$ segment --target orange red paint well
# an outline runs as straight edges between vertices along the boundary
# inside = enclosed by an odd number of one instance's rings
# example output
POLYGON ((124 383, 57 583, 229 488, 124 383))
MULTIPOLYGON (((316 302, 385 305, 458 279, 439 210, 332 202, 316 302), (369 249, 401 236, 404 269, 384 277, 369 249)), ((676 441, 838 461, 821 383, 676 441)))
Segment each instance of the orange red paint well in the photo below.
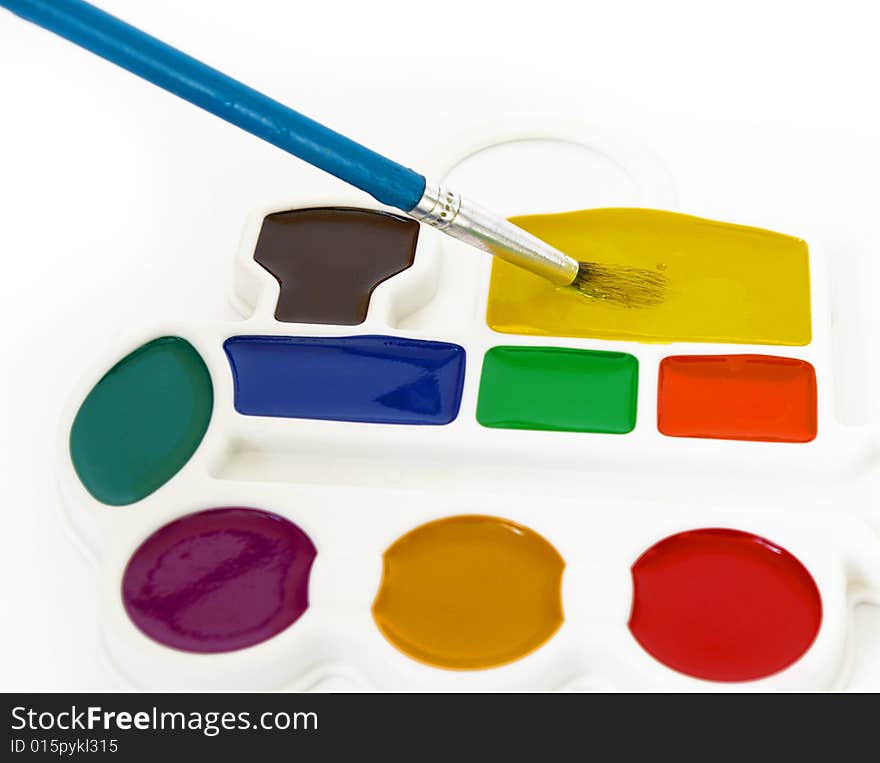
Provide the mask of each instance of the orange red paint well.
POLYGON ((802 360, 784 357, 742 354, 738 355, 667 356, 660 364, 658 398, 658 429, 668 436, 800 443, 812 441, 817 435, 817 389, 815 371, 811 364, 802 360))

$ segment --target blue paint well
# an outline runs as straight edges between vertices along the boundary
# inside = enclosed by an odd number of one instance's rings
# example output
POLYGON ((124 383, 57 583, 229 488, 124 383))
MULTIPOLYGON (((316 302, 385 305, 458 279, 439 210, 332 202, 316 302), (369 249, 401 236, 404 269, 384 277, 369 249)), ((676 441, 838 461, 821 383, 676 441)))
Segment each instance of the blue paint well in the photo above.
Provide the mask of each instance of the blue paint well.
POLYGON ((235 336, 223 343, 233 373, 235 410, 247 415, 378 423, 443 425, 455 420, 460 406, 465 367, 465 350, 457 344, 373 335, 347 337, 235 336))

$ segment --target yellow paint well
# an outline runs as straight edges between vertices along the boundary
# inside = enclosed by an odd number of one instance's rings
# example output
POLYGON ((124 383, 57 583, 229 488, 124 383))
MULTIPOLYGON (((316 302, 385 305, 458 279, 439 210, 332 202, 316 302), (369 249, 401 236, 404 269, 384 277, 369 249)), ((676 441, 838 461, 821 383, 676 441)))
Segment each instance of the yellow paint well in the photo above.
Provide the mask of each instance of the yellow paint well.
POLYGON ((714 221, 678 213, 638 208, 611 208, 510 218, 514 223, 576 259, 635 266, 664 272, 670 287, 662 304, 645 308, 628 308, 587 299, 497 258, 493 261, 486 320, 490 328, 502 333, 631 340, 646 342, 722 342, 779 345, 807 345, 811 339, 809 256, 805 240, 762 229, 714 221))

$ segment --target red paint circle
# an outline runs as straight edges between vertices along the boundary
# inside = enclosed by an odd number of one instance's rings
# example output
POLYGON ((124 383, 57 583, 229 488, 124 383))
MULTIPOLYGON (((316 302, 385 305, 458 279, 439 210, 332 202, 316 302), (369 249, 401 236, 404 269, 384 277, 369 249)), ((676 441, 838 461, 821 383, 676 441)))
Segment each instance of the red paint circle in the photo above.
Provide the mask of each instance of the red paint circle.
POLYGON ((822 603, 816 584, 807 569, 788 551, 761 537, 732 529, 700 529, 669 536, 645 551, 632 567, 633 585, 633 606, 629 624, 630 631, 645 650, 668 667, 694 677, 717 681, 746 681, 762 678, 780 671, 799 659, 814 641, 822 620, 822 603))

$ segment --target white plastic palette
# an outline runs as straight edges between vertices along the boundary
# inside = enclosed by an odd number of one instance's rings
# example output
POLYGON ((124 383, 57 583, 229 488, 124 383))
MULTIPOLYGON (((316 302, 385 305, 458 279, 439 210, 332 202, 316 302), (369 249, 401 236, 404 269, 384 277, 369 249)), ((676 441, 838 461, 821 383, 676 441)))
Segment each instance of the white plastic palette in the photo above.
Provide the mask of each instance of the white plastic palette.
MULTIPOLYGON (((314 687, 447 690, 544 689, 821 689, 845 686, 852 649, 849 614, 858 601, 880 602, 880 541, 870 526, 873 474, 863 468, 873 433, 837 422, 835 395, 847 392, 833 351, 828 259, 811 241, 813 341, 804 347, 691 344, 660 345, 496 334, 484 323, 490 261, 431 230, 421 230, 414 266, 375 288, 365 322, 357 326, 281 323, 274 318, 279 283, 252 259, 264 215, 289 209, 325 206, 382 207, 363 204, 363 196, 341 194, 331 199, 295 198, 255 214, 247 223, 237 259, 234 302, 245 319, 235 322, 204 324, 157 323, 121 342, 94 366, 73 397, 58 438, 62 489, 73 526, 100 561, 103 641, 116 668, 135 685, 155 689, 302 689, 314 687), (565 622, 543 647, 507 665, 484 670, 451 671, 422 664, 395 648, 378 630, 370 612, 382 575, 382 554, 396 539, 428 521, 463 514, 492 515, 512 520, 541 534, 566 560, 562 593, 565 622), (645 549, 679 531, 726 526, 768 538, 796 556, 812 574, 822 599, 822 624, 814 643, 799 660, 777 674, 737 684, 703 681, 670 669, 645 652, 626 627, 634 599, 630 567, 645 549), (205 509, 237 506, 261 509, 289 519, 309 536, 318 550, 309 582, 309 608, 293 625, 262 643, 229 653, 197 654, 170 649, 147 637, 129 620, 120 594, 121 578, 131 555, 150 534, 172 520, 205 509), (241 415, 234 408, 233 380, 223 343, 239 335, 314 337, 381 335, 456 343, 466 351, 467 367, 458 418, 444 426, 403 426, 241 415), (158 490, 129 506, 106 506, 92 497, 77 477, 69 452, 70 428, 81 402, 108 369, 139 346, 164 335, 188 340, 207 364, 215 392, 211 421, 203 441, 187 464, 158 490), (732 352, 768 354, 805 359, 815 367, 818 380, 819 437, 807 444, 794 444, 670 438, 656 430, 657 372, 661 358, 675 354, 728 354, 732 352), (475 413, 483 355, 496 345, 549 346, 628 352, 639 361, 638 419, 634 431, 622 435, 489 429, 476 422, 475 413)), ((647 161, 600 143, 599 152, 618 160, 634 183, 604 204, 669 207, 673 200, 660 172, 647 161)), ((451 180, 481 178, 479 156, 451 173, 451 180)), ((499 208, 512 213, 562 211, 536 203, 530 210, 499 208)), ((572 206, 603 205, 603 199, 577 200, 572 206)), ((581 140, 576 130, 552 137, 581 140)))

